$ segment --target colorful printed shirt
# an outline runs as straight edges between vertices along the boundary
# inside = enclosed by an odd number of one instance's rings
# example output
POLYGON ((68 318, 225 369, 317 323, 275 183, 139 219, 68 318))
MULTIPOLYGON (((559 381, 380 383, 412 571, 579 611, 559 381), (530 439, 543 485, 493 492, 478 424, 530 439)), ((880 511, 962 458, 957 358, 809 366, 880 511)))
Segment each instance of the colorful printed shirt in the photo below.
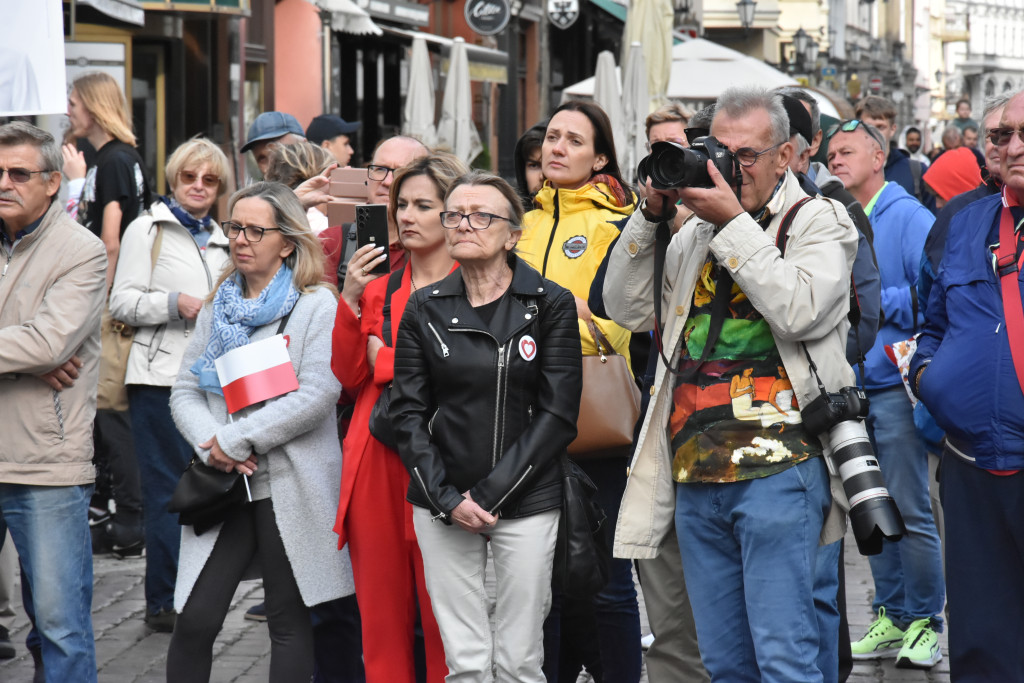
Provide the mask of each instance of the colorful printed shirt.
POLYGON ((673 409, 669 424, 669 436, 673 457, 673 477, 678 482, 732 482, 769 476, 822 453, 820 441, 804 429, 792 386, 783 367, 769 325, 756 310, 736 283, 732 284, 730 301, 718 340, 704 362, 700 362, 709 331, 719 267, 710 257, 704 265, 694 292, 693 302, 683 333, 684 343, 680 351, 679 369, 684 375, 676 377, 673 393, 673 409))

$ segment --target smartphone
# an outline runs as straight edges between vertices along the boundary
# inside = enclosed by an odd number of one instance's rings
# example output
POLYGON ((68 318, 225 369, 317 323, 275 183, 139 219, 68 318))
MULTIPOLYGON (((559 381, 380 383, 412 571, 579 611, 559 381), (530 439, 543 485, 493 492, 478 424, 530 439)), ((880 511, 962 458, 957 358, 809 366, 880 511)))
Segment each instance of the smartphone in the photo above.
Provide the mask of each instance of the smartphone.
MULTIPOLYGON (((356 221, 357 243, 359 247, 369 244, 386 247, 383 254, 387 255, 388 237, 387 206, 383 204, 361 204, 356 206, 356 221)), ((379 275, 387 275, 390 271, 389 259, 386 259, 375 266, 370 272, 379 275)))

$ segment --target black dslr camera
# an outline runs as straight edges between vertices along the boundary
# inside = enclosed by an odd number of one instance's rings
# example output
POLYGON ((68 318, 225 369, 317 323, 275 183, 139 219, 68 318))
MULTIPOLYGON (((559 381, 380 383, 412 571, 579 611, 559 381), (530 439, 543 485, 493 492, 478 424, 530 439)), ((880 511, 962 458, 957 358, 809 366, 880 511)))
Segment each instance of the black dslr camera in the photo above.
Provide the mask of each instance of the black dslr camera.
POLYGON ((657 142, 652 145, 650 154, 641 160, 637 169, 639 183, 644 186, 649 176, 654 188, 664 190, 685 187, 709 188, 714 186, 707 170, 707 160, 711 160, 730 186, 739 185, 740 167, 733 153, 712 136, 704 136, 694 140, 691 147, 687 148, 673 142, 657 142))
POLYGON ((800 412, 806 430, 816 435, 827 432, 831 453, 826 453, 826 463, 830 472, 839 476, 850 504, 850 522, 860 553, 866 556, 881 553, 883 539, 897 542, 907 531, 897 506, 887 489, 863 421, 868 413, 869 402, 865 392, 856 387, 845 387, 833 393, 822 392, 800 412))

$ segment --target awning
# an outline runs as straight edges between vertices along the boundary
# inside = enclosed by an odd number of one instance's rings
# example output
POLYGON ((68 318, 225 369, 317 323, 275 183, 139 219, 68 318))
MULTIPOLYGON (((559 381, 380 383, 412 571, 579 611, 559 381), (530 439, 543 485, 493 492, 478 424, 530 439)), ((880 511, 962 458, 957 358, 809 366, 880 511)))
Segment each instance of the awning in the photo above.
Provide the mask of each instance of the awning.
POLYGON ((144 11, 140 2, 136 0, 70 0, 72 5, 87 6, 108 17, 124 23, 140 27, 144 26, 144 11))
POLYGON ((357 35, 381 35, 382 31, 370 17, 368 13, 357 5, 351 0, 308 0, 314 5, 323 10, 331 13, 331 28, 339 32, 357 35))
POLYGON ((359 7, 369 13, 371 17, 382 19, 404 25, 424 27, 430 24, 430 10, 429 6, 402 0, 355 0, 359 7))
POLYGON ((625 23, 627 16, 628 8, 622 4, 613 0, 591 0, 595 5, 607 12, 607 13, 625 23))
POLYGON ((142 7, 146 10, 177 12, 190 12, 249 16, 251 0, 142 0, 142 7))
MULTIPOLYGON (((469 72, 471 80, 506 84, 508 80, 508 58, 505 52, 467 43, 466 48, 469 61, 469 72)), ((384 25, 384 32, 409 40, 418 35, 425 39, 430 50, 442 56, 441 71, 446 74, 448 67, 448 60, 453 42, 451 38, 444 37, 429 33, 402 29, 384 25)))

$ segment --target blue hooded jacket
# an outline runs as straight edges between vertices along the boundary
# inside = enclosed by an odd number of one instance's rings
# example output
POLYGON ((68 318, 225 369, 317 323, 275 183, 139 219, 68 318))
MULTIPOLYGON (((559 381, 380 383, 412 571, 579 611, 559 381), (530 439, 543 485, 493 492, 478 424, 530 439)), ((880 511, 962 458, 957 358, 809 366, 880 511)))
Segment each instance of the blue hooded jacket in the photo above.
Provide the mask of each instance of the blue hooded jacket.
MULTIPOLYGON (((992 195, 969 205, 953 218, 943 259, 928 302, 928 319, 911 363, 911 378, 923 365, 928 364, 920 379, 919 396, 948 435, 970 446, 977 467, 992 470, 1024 470, 1024 396, 1014 368, 1005 321, 1000 284, 994 275, 990 246, 998 241, 999 220, 1002 204, 1000 195, 992 195)), ((1016 275, 1024 290, 1024 272, 1016 275)))
POLYGON ((873 346, 867 354, 864 385, 868 389, 882 389, 899 385, 902 381, 898 370, 885 354, 884 345, 908 339, 916 333, 923 320, 922 311, 917 299, 917 284, 925 241, 935 217, 898 184, 890 182, 883 188, 869 216, 874 230, 874 247, 881 279, 881 307, 884 318, 873 346))

